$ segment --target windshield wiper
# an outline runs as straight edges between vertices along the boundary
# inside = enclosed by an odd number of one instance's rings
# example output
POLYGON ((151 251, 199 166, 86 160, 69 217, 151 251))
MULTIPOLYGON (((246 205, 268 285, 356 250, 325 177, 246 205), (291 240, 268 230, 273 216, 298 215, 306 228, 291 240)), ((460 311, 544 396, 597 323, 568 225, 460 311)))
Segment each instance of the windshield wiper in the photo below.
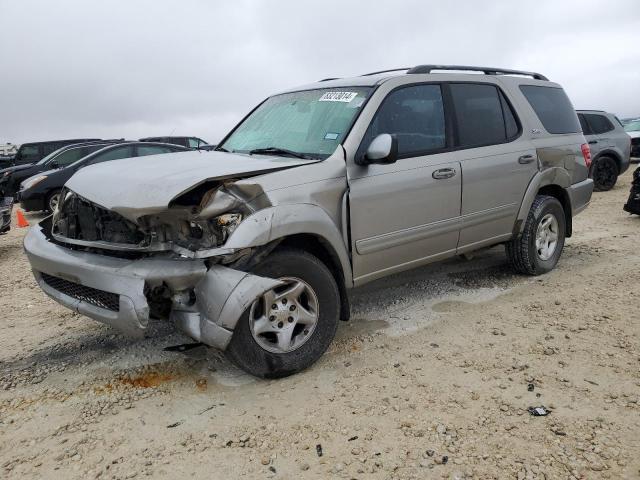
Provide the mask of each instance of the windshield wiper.
POLYGON ((257 154, 271 154, 283 156, 289 156, 302 159, 312 159, 313 157, 297 152, 290 150, 282 148, 276 147, 268 147, 264 148, 260 148, 251 150, 249 152, 250 155, 257 154))

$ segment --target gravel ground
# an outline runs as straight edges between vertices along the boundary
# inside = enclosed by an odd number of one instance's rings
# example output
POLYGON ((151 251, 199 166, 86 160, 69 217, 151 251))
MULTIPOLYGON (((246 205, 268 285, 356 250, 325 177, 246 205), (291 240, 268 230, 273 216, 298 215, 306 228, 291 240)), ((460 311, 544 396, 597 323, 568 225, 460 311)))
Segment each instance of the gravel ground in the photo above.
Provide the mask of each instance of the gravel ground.
POLYGON ((0 310, 4 321, 0 336, 0 477, 10 479, 51 478, 79 479, 98 478, 343 478, 347 479, 440 478, 560 479, 567 478, 640 478, 640 354, 638 302, 640 295, 639 219, 622 212, 631 177, 627 172, 613 191, 594 194, 593 204, 576 221, 557 270, 540 278, 512 275, 501 248, 484 251, 471 260, 456 259, 389 278, 354 292, 352 321, 340 325, 337 338, 322 359, 310 370, 280 381, 259 381, 238 371, 219 354, 200 347, 181 354, 162 349, 190 341, 167 325, 159 325, 146 340, 132 340, 56 304, 37 289, 20 244, 26 229, 17 229, 0 238, 0 310), (531 416, 526 409, 540 405, 551 411, 547 416, 531 416))

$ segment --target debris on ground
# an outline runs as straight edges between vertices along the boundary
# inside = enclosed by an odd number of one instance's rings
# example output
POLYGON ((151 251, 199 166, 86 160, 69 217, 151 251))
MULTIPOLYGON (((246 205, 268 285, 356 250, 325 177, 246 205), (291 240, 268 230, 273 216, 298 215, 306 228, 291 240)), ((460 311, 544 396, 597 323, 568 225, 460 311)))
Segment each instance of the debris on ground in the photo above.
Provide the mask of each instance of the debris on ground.
POLYGON ((530 407, 528 408, 528 412, 533 416, 547 416, 550 412, 550 410, 543 406, 538 406, 540 407, 530 407))

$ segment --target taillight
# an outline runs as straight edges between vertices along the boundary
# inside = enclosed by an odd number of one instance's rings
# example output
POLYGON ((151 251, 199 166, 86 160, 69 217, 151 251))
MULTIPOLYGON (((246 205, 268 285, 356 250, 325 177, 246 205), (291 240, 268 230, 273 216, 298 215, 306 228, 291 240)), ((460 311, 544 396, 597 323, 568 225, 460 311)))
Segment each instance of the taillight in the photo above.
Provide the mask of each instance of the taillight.
POLYGON ((585 163, 588 169, 589 168, 590 168, 592 161, 590 149, 589 145, 585 143, 581 145, 581 149, 585 163))

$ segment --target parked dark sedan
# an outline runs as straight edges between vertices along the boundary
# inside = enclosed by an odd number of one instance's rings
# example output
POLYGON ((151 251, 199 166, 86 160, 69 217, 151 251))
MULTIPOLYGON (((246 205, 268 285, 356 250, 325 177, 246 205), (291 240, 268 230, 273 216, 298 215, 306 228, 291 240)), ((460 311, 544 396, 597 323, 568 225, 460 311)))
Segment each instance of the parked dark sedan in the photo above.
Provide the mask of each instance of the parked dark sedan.
POLYGON ((34 164, 18 165, 6 168, 0 170, 0 197, 5 196, 16 196, 22 181, 39 173, 50 170, 59 168, 63 168, 90 154, 111 144, 122 142, 122 140, 102 140, 100 141, 73 144, 60 148, 34 164))
POLYGON ((54 211, 58 203, 60 191, 65 183, 81 168, 107 161, 133 157, 139 157, 151 155, 183 151, 188 149, 180 146, 161 143, 143 142, 124 142, 105 147, 79 160, 64 168, 46 171, 31 177, 22 182, 18 196, 22 208, 26 211, 54 211))

